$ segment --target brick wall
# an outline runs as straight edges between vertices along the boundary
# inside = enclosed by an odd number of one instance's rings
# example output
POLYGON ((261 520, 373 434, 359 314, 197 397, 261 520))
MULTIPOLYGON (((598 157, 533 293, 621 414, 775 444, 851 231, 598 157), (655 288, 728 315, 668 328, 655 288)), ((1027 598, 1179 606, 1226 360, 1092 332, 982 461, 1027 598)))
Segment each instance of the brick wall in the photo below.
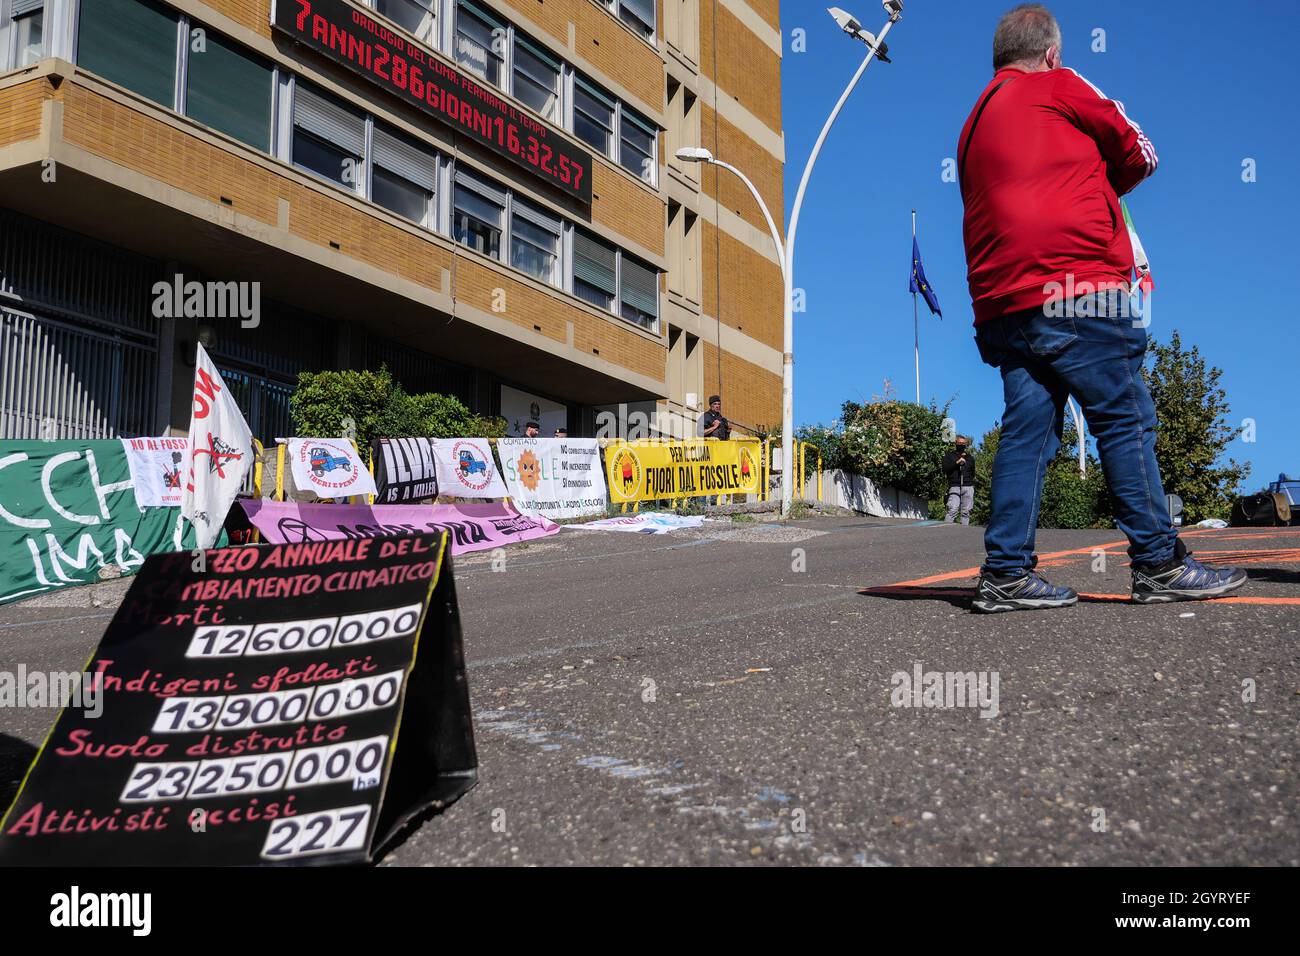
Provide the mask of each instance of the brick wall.
POLYGON ((704 359, 705 394, 720 394, 723 402, 723 414, 729 419, 749 427, 766 426, 769 430, 781 422, 781 375, 766 371, 727 352, 722 352, 722 385, 718 380, 718 349, 706 341, 704 359))
POLYGON ((270 0, 202 0, 206 5, 244 26, 263 36, 270 37, 272 33, 270 22, 270 0))
POLYGON ((599 160, 594 160, 593 165, 592 186, 593 190, 592 221, 600 223, 633 240, 652 252, 663 256, 665 251, 666 203, 620 171, 611 168, 599 160))
MULTIPOLYGON (((765 200, 779 230, 784 230, 783 165, 778 158, 724 118, 718 116, 709 106, 701 104, 701 143, 717 155, 746 173, 765 200), (715 147, 715 121, 717 138, 715 147)), ((709 165, 702 168, 702 190, 710 197, 717 197, 725 207, 738 214, 766 235, 768 231, 762 213, 742 181, 733 174, 709 165)))
POLYGON ((0 89, 0 146, 36 138, 40 134, 42 106, 45 99, 54 97, 54 91, 44 77, 0 89))
POLYGON ((701 72, 713 79, 720 89, 719 95, 728 95, 775 131, 781 131, 780 57, 728 10, 719 4, 716 8, 717 26, 717 50, 713 49, 714 0, 700 0, 701 72))
MULTIPOLYGON (((775 29, 780 29, 779 16, 779 0, 746 0, 747 5, 758 13, 762 19, 775 29)), ((821 8, 814 5, 811 12, 815 14, 821 12, 821 8)))
POLYGON ((703 300, 702 304, 705 314, 720 318, 723 323, 763 343, 780 350, 783 344, 783 313, 782 306, 783 284, 779 267, 724 231, 717 230, 711 223, 704 220, 702 238, 703 300), (715 271, 720 246, 722 266, 720 288, 715 271))

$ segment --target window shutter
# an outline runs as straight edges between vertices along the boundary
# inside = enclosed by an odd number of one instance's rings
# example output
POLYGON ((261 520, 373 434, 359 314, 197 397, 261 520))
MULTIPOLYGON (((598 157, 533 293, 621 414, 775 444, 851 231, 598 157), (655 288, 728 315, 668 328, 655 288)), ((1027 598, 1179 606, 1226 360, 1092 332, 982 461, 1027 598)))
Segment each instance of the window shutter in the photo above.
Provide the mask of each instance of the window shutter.
POLYGON ((364 156, 365 126, 363 118, 350 110, 318 93, 299 81, 296 85, 294 119, 295 124, 358 157, 364 156))
POLYGON ((431 152, 426 152, 405 140, 389 133, 376 126, 373 135, 373 160, 374 164, 399 175, 431 192, 435 192, 436 158, 431 152))
POLYGON ((615 100, 593 85, 580 76, 575 76, 575 83, 579 90, 599 103, 611 111, 615 109, 615 100))
POLYGON ((42 8, 44 0, 14 0, 12 16, 16 18, 38 10, 42 8))
POLYGON ((653 30, 656 26, 655 0, 621 0, 622 5, 653 30))
POLYGON ((458 170, 455 176, 456 184, 475 192, 496 204, 504 208, 506 201, 506 191, 465 172, 458 170))
POLYGON ((637 114, 625 107, 622 112, 622 122, 629 123, 653 139, 657 136, 657 127, 637 114))
POLYGON ((617 293, 615 274, 615 265, 616 253, 614 249, 576 229, 573 234, 574 276, 616 297, 617 293))
POLYGON ((558 237, 561 231, 561 223, 558 217, 552 216, 540 209, 527 205, 516 199, 513 205, 513 215, 518 218, 524 219, 533 224, 554 234, 558 237))
POLYGON ((624 255, 622 265, 622 300, 641 311, 657 317, 658 289, 658 272, 624 255))

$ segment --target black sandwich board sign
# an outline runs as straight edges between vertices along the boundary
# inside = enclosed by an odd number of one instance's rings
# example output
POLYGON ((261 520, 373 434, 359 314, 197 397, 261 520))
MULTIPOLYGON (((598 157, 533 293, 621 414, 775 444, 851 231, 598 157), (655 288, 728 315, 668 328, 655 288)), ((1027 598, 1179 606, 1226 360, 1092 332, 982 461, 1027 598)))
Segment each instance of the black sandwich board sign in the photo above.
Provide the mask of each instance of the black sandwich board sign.
POLYGON ((90 688, 74 708, 65 706, 0 825, 0 864, 89 865, 312 865, 371 862, 414 816, 454 801, 476 783, 476 760, 457 606, 446 534, 242 547, 151 556, 140 569, 85 672, 90 688))

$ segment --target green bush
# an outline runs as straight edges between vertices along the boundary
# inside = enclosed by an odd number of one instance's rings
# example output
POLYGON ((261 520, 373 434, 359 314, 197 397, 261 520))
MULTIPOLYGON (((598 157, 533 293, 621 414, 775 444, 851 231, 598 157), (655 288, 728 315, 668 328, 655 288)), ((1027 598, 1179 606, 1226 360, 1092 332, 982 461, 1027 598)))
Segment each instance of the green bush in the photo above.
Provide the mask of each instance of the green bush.
MULTIPOLYGON (((821 453, 824 469, 838 469, 865 476, 879 486, 890 487, 928 499, 941 498, 945 490, 940 460, 951 444, 943 437, 948 407, 922 406, 909 402, 888 399, 862 404, 849 401, 842 405, 842 419, 829 427, 821 424, 799 428, 795 437, 812 445, 821 453)), ((773 432, 773 441, 779 441, 780 434, 778 429, 773 432)), ((810 451, 810 469, 814 467, 810 451)))
POLYGON ((508 426, 501 417, 475 415, 454 397, 433 393, 409 396, 384 366, 379 371, 335 370, 300 374, 297 388, 289 400, 296 435, 326 437, 343 436, 348 418, 352 421, 358 445, 364 448, 376 437, 501 437, 508 426))

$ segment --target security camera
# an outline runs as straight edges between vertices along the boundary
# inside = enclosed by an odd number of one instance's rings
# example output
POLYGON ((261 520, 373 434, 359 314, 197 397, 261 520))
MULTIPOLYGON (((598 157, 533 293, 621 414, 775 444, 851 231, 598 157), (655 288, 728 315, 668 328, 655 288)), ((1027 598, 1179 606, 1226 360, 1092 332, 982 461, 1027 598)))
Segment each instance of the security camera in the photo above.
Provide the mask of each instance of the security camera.
POLYGON ((892 18, 900 17, 903 6, 902 0, 883 0, 883 7, 886 13, 892 18))

